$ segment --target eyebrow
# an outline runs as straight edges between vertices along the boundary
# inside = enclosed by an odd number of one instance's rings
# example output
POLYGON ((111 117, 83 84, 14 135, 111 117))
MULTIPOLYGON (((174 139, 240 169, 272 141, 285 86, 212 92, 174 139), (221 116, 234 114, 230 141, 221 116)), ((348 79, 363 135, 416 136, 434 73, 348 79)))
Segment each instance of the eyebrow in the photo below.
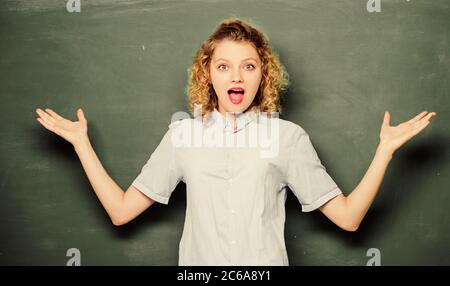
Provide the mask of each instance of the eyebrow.
MULTIPOLYGON (((251 57, 245 59, 243 59, 242 62, 244 61, 251 60, 255 60, 253 61, 258 62, 255 58, 251 57)), ((229 62, 229 60, 223 58, 219 58, 214 61, 215 62, 216 62, 221 60, 229 62)))

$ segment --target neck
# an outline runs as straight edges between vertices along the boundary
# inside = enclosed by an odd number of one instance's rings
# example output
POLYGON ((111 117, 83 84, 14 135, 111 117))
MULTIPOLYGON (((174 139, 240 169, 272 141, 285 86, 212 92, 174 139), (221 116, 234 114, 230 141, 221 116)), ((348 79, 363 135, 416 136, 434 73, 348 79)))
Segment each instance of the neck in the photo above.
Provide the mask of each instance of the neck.
POLYGON ((239 114, 239 111, 238 113, 234 112, 227 111, 219 107, 218 112, 224 117, 226 121, 230 122, 232 129, 235 130, 237 126, 236 125, 236 119, 239 114))

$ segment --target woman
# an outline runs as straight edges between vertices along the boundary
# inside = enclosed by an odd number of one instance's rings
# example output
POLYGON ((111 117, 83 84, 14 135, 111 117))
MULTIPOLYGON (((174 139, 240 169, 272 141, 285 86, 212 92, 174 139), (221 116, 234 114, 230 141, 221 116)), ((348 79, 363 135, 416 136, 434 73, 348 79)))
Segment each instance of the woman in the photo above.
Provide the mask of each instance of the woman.
POLYGON ((252 26, 238 19, 224 20, 198 51, 190 72, 188 91, 190 110, 195 112, 195 106, 201 106, 201 129, 206 134, 211 130, 233 140, 240 140, 251 131, 264 125, 277 126, 276 132, 272 134, 278 147, 271 156, 261 156, 261 146, 251 148, 191 146, 175 146, 176 134, 191 128, 198 120, 186 119, 172 123, 158 146, 126 193, 107 174, 92 147, 87 134, 87 121, 81 109, 77 110, 78 122, 69 121, 50 109, 37 109, 38 121, 46 128, 72 143, 93 188, 110 217, 114 225, 122 225, 132 220, 155 202, 167 204, 172 192, 180 181, 185 181, 187 188, 187 205, 186 218, 180 246, 179 265, 288 265, 284 234, 286 188, 291 189, 300 201, 303 211, 319 210, 338 226, 347 231, 356 231, 377 193, 387 167, 395 151, 407 141, 424 129, 436 113, 424 111, 413 118, 396 126, 390 126, 390 114, 385 112, 380 134, 380 141, 374 158, 361 182, 348 196, 344 195, 322 165, 305 130, 295 123, 272 116, 280 111, 280 92, 287 87, 287 73, 271 49, 265 36, 252 26), (260 116, 267 112, 271 116, 260 116))

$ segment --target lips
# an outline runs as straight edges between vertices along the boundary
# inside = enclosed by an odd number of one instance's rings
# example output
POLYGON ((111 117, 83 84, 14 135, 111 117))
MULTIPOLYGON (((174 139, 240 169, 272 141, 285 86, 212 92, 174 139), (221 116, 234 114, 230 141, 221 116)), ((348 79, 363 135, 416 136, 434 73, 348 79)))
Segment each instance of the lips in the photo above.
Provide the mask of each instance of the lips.
POLYGON ((243 88, 239 87, 232 87, 227 91, 228 93, 229 100, 234 104, 239 104, 243 101, 244 97, 245 90, 243 88))

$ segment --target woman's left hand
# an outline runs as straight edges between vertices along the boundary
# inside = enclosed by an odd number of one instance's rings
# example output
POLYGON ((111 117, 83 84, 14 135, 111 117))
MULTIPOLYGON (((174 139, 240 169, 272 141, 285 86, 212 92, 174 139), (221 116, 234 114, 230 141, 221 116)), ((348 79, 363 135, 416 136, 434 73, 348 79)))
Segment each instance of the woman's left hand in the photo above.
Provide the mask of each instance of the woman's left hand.
POLYGON ((381 129, 380 136, 380 145, 386 150, 392 154, 400 147, 406 142, 423 130, 423 129, 427 127, 430 122, 431 117, 436 116, 436 112, 431 112, 423 111, 413 118, 400 124, 396 126, 390 126, 390 112, 385 112, 384 118, 381 129))

